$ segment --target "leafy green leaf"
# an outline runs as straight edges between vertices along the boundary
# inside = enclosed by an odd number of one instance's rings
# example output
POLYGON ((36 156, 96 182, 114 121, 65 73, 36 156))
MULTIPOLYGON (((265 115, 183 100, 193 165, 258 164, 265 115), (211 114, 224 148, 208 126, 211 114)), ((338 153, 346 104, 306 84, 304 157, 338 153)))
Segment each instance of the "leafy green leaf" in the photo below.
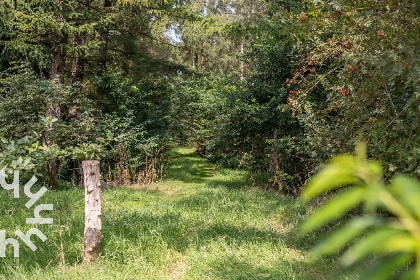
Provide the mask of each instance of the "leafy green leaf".
POLYGON ((363 199, 366 192, 366 189, 362 187, 356 187, 346 191, 338 196, 332 199, 315 212, 316 213, 309 217, 309 219, 303 224, 302 228, 302 232, 306 233, 317 228, 322 225, 342 215, 342 214, 358 205, 363 199))
POLYGON ((335 188, 339 186, 358 182, 358 178, 354 175, 357 165, 357 160, 353 157, 348 155, 345 155, 334 158, 333 164, 328 165, 313 177, 308 183, 304 190, 303 199, 308 200, 324 192, 335 188))
POLYGON ((411 213, 416 216, 417 220, 420 220, 420 184, 416 179, 405 176, 399 175, 394 178, 391 186, 391 190, 397 197, 400 202, 405 206, 406 210, 410 210, 411 213))
POLYGON ((335 252, 343 247, 349 243, 351 239, 355 238, 357 236, 363 231, 370 227, 380 225, 380 221, 373 217, 361 217, 353 220, 339 229, 335 231, 331 234, 323 241, 314 247, 311 251, 310 255, 310 259, 313 260, 319 259, 322 255, 329 254, 335 252))
POLYGON ((406 231, 398 229, 388 228, 383 228, 373 233, 367 237, 363 239, 351 247, 346 253, 343 257, 343 265, 347 267, 351 266, 355 264, 362 259, 368 255, 374 253, 379 253, 389 252, 392 245, 391 242, 398 243, 402 243, 405 238, 410 238, 406 231))
POLYGON ((416 273, 414 269, 413 269, 411 270, 410 270, 399 275, 393 278, 393 279, 398 280, 409 280, 418 279, 418 276, 417 279, 415 273, 416 273))
POLYGON ((367 155, 366 146, 364 143, 360 142, 358 142, 355 149, 356 151, 356 156, 360 159, 365 160, 367 159, 367 155))
POLYGON ((382 166, 377 162, 373 161, 368 161, 370 162, 366 162, 366 165, 371 173, 372 174, 376 176, 380 176, 383 172, 382 166))
POLYGON ((399 254, 394 254, 386 257, 377 261, 359 276, 361 280, 382 280, 389 279, 391 276, 393 271, 398 268, 407 264, 412 258, 413 254, 405 253, 397 253, 399 254))
POLYGON ((108 132, 107 135, 108 139, 111 140, 113 139, 114 135, 114 133, 110 132, 108 132))

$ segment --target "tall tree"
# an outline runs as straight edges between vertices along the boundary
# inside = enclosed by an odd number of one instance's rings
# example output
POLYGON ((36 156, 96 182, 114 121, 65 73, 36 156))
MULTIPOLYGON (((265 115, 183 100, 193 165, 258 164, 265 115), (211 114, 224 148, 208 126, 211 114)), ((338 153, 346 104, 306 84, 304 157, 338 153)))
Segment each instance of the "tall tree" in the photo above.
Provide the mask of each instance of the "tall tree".
MULTIPOLYGON (((108 49, 109 37, 109 27, 107 26, 103 26, 100 31, 101 45, 100 43, 99 52, 99 61, 102 65, 103 70, 106 71, 106 66, 108 49)), ((109 10, 112 6, 113 3, 112 0, 104 0, 103 9, 104 7, 104 16, 108 15, 109 11, 109 10)))
MULTIPOLYGON (((72 84, 78 84, 79 89, 81 89, 81 85, 79 85, 83 82, 85 63, 85 56, 86 52, 85 50, 87 31, 81 31, 77 30, 74 35, 74 46, 76 54, 72 62, 72 84)), ((78 19, 76 24, 79 26, 83 25, 86 21, 86 17, 85 12, 88 10, 90 2, 89 0, 80 0, 76 9, 76 10, 80 15, 78 19)))
MULTIPOLYGON (((26 1, 4 1, 1 11, 7 20, 3 22, 6 30, 10 30, 8 40, 5 46, 8 50, 17 53, 22 53, 22 49, 27 51, 27 55, 22 57, 23 61, 32 59, 32 54, 39 53, 49 54, 49 67, 48 76, 50 80, 49 87, 58 89, 56 95, 48 100, 44 114, 46 125, 42 140, 43 144, 52 149, 57 145, 63 143, 59 138, 54 124, 63 120, 65 114, 59 87, 64 85, 66 73, 66 63, 68 59, 68 54, 69 46, 68 42, 70 33, 78 27, 70 20, 74 17, 76 1, 67 0, 59 0, 51 1, 39 0, 29 3, 26 1)), ((55 188, 55 179, 60 163, 57 157, 51 157, 45 163, 45 168, 50 180, 49 184, 51 188, 55 188)))
MULTIPOLYGON (((56 6, 54 7, 55 29, 52 35, 51 62, 49 77, 52 80, 58 77, 57 82, 64 84, 64 78, 66 62, 66 55, 65 46, 67 43, 68 35, 67 31, 63 28, 64 24, 64 18, 65 6, 62 0, 56 0, 55 2, 56 6)), ((59 117, 58 107, 51 110, 51 116, 55 117, 59 117)))
POLYGON ((241 60, 241 56, 246 52, 251 38, 256 35, 256 24, 259 18, 259 14, 265 9, 265 4, 261 1, 254 2, 238 0, 230 1, 222 1, 208 0, 206 1, 194 1, 193 6, 201 16, 201 20, 191 21, 183 21, 177 29, 181 41, 179 45, 188 49, 189 51, 179 53, 178 59, 198 71, 204 73, 210 73, 217 74, 221 71, 225 73, 234 74, 244 80, 245 65, 241 60))

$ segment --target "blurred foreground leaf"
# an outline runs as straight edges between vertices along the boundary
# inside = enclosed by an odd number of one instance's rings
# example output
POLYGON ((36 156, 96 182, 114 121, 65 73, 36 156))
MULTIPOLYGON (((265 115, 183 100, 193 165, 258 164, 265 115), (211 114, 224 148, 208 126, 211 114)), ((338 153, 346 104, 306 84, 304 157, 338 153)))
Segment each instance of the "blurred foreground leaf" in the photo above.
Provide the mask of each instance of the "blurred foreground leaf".
POLYGON ((311 250, 310 260, 316 260, 327 254, 339 253, 343 248, 349 246, 348 250, 344 254, 341 262, 344 267, 350 267, 362 262, 372 255, 378 258, 375 264, 362 274, 362 279, 402 279, 420 279, 420 182, 414 178, 398 175, 391 180, 391 185, 387 186, 380 175, 382 168, 377 162, 366 160, 366 151, 358 144, 357 151, 357 156, 342 155, 332 159, 329 164, 311 179, 306 186, 301 199, 308 200, 333 189, 346 186, 338 196, 332 198, 316 211, 301 227, 301 231, 305 233, 312 231, 342 216, 362 203, 364 204, 364 210, 361 217, 355 217, 331 234, 311 250), (377 213, 386 211, 385 218, 380 218, 377 213))

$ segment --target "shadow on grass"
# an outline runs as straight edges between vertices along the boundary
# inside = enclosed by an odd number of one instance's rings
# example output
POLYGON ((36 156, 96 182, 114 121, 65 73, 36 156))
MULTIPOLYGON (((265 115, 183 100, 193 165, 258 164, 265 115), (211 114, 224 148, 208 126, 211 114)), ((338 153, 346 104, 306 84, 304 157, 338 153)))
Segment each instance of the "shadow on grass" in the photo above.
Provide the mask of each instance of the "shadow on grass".
POLYGON ((176 211, 159 214, 149 212, 145 213, 116 213, 104 223, 104 232, 105 238, 104 247, 105 257, 117 262, 128 259, 137 257, 154 258, 149 254, 159 254, 156 248, 167 248, 183 254, 194 252, 200 256, 203 248, 210 248, 218 253, 208 258, 204 256, 202 260, 194 260, 206 264, 200 270, 198 274, 227 279, 328 279, 313 275, 319 270, 300 260, 300 254, 295 258, 285 257, 282 251, 295 247, 288 243, 285 236, 271 229, 262 230, 254 227, 238 226, 222 222, 206 223, 201 219, 194 219, 186 218, 182 211, 176 211), (123 248, 115 249, 120 244, 112 244, 113 238, 109 238, 109 234, 115 235, 117 239, 124 239, 125 244, 131 244, 139 256, 130 255, 131 251, 123 248), (255 252, 256 248, 266 248, 268 254, 255 252), (261 254, 262 260, 254 254, 261 254))
POLYGON ((172 161, 185 158, 194 157, 198 157, 198 155, 195 151, 187 149, 179 148, 177 149, 175 149, 170 152, 170 157, 172 161))
MULTIPOLYGON (((249 217, 248 223, 268 217, 273 217, 273 224, 269 225, 273 228, 273 232, 267 230, 267 234, 273 234, 277 236, 276 238, 283 238, 285 246, 295 248, 308 249, 318 242, 318 238, 303 238, 298 234, 301 221, 307 216, 308 208, 299 203, 295 198, 281 195, 273 191, 265 191, 255 188, 250 188, 245 185, 245 174, 231 175, 235 172, 228 170, 221 170, 222 176, 218 176, 214 179, 210 178, 205 185, 205 189, 201 189, 197 192, 185 197, 179 199, 175 202, 177 206, 187 208, 191 211, 195 211, 201 213, 208 211, 208 209, 216 207, 217 211, 228 213, 243 213, 249 217), (278 217, 277 223, 274 217, 278 217)), ((244 221, 238 220, 239 223, 244 221)))
POLYGON ((214 167, 210 164, 201 159, 189 157, 184 158, 173 161, 169 169, 167 177, 165 177, 169 179, 181 181, 185 183, 201 183, 214 175, 214 167))
POLYGON ((275 279, 279 280, 302 279, 322 279, 320 278, 308 278, 308 274, 304 272, 305 266, 304 262, 288 262, 281 260, 281 256, 268 267, 266 265, 256 264, 255 262, 247 261, 241 257, 229 255, 223 255, 225 256, 220 256, 215 260, 210 261, 206 263, 209 269, 206 274, 211 278, 224 279, 275 279), (298 273, 299 278, 295 278, 298 273))
MULTIPOLYGON (((188 249, 193 248, 199 249, 204 246, 213 241, 222 239, 225 244, 237 246, 247 243, 259 244, 261 243, 282 244, 282 236, 271 230, 262 230, 250 227, 239 227, 232 225, 228 225, 221 223, 206 224, 198 220, 194 221, 183 219, 180 213, 171 212, 162 215, 150 213, 140 213, 137 212, 129 214, 118 213, 113 217, 109 217, 103 222, 104 246, 105 256, 110 252, 114 252, 113 246, 106 243, 114 238, 106 238, 112 235, 123 238, 129 244, 136 244, 137 250, 150 250, 150 246, 154 246, 161 247, 162 244, 152 244, 163 242, 170 248, 182 253, 185 253, 188 249)), ((106 216, 111 213, 105 213, 104 216, 106 216)))
POLYGON ((206 186, 214 189, 222 187, 231 190, 236 190, 243 189, 245 188, 244 179, 240 177, 239 177, 232 180, 214 179, 207 182, 206 181, 206 186))
MULTIPOLYGON (((218 246, 225 250, 225 244, 234 249, 238 247, 244 248, 248 245, 274 246, 270 255, 275 258, 274 265, 290 266, 292 270, 304 269, 302 264, 288 261, 284 262, 276 253, 278 248, 295 247, 296 243, 288 236, 277 231, 268 224, 263 224, 266 218, 276 214, 281 209, 293 210, 295 205, 291 199, 276 197, 274 193, 244 188, 244 177, 234 171, 222 170, 215 176, 214 166, 199 158, 192 152, 184 149, 173 154, 174 158, 167 178, 188 183, 205 183, 204 187, 187 196, 181 197, 174 196, 170 201, 162 197, 150 196, 148 190, 121 189, 117 188, 109 190, 104 196, 103 205, 103 252, 106 260, 115 264, 125 264, 129 260, 146 260, 157 265, 170 254, 170 249, 185 254, 190 250, 199 254, 201 248, 207 245, 218 246), (107 207, 106 197, 109 201, 111 207, 107 207)), ((36 271, 41 268, 60 264, 60 244, 64 244, 64 253, 67 263, 72 264, 81 261, 83 245, 83 189, 48 193, 48 201, 56 201, 54 209, 61 217, 61 223, 64 227, 46 226, 48 239, 45 243, 38 242, 40 251, 32 252, 28 247, 21 252, 22 261, 18 264, 27 271, 36 271), (62 235, 58 233, 60 229, 64 230, 62 235)), ((234 256, 223 254, 209 261, 202 259, 209 264, 211 273, 221 278, 252 279, 291 279, 284 271, 273 268, 273 262, 268 266, 252 263, 248 260, 239 259, 234 256)), ((0 260, 0 272, 13 276, 16 261, 0 260)), ((22 215, 23 222, 27 215, 22 215)), ((160 191, 150 191, 154 194, 160 191)))

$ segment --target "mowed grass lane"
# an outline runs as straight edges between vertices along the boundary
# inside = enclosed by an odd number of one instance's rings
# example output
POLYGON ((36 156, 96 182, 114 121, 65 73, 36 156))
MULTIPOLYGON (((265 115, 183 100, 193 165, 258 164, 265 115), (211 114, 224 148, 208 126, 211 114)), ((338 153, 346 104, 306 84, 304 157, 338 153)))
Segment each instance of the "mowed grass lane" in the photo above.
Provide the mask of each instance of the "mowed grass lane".
MULTIPOLYGON (((103 192, 103 256, 94 264, 82 263, 84 212, 84 191, 73 187, 46 193, 39 203, 54 203, 54 211, 51 215, 54 219, 54 225, 41 225, 37 227, 49 238, 43 243, 33 235, 32 239, 39 249, 33 252, 21 242, 20 258, 13 258, 12 248, 8 248, 6 258, 0 258, 0 279, 199 279, 354 279, 333 268, 336 264, 334 257, 314 264, 306 263, 307 251, 318 237, 314 234, 303 238, 297 235, 298 224, 306 217, 309 209, 293 198, 245 186, 245 172, 220 168, 196 156, 192 150, 178 147, 173 153, 167 178, 160 183, 147 186, 116 187, 103 192)), ((24 205, 26 201, 13 199, 12 191, 1 190, 2 203, 0 203, 0 229, 7 231, 8 237, 12 237, 16 228, 25 232, 31 227, 26 225, 25 219, 34 215, 24 205)))

